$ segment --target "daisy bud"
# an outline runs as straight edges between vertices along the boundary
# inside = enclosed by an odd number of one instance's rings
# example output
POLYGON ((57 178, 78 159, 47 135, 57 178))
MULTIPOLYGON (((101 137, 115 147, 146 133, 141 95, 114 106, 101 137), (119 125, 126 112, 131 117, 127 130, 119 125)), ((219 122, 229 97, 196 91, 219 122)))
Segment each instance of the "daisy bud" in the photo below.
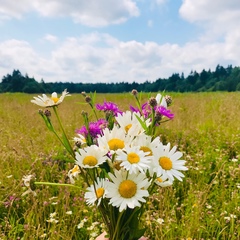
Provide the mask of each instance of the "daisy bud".
POLYGON ((83 110, 81 113, 82 116, 84 116, 88 117, 88 113, 87 112, 83 110))
POLYGON ((155 120, 158 124, 162 119, 162 117, 163 115, 158 112, 156 112, 155 115, 155 120))
POLYGON ((92 99, 91 98, 90 96, 86 96, 85 99, 86 102, 89 103, 90 103, 92 99))
POLYGON ((87 96, 85 91, 81 92, 81 93, 85 98, 87 96))
POLYGON ((77 148, 80 148, 81 146, 81 142, 80 141, 76 141, 75 144, 77 148))
POLYGON ((41 109, 39 109, 38 112, 40 115, 44 115, 43 110, 41 109))
POLYGON ((132 93, 134 96, 137 96, 138 92, 135 88, 134 90, 133 88, 132 93))
POLYGON ((157 106, 157 102, 156 98, 152 97, 149 99, 149 103, 151 107, 153 107, 157 106))
POLYGON ((167 95, 166 94, 165 99, 168 107, 169 106, 172 104, 172 100, 171 96, 167 95))
POLYGON ((51 117, 51 113, 50 110, 46 109, 44 112, 44 115, 47 117, 51 117))
POLYGON ((36 186, 34 180, 34 178, 31 178, 30 181, 30 188, 33 192, 34 191, 36 190, 36 186))

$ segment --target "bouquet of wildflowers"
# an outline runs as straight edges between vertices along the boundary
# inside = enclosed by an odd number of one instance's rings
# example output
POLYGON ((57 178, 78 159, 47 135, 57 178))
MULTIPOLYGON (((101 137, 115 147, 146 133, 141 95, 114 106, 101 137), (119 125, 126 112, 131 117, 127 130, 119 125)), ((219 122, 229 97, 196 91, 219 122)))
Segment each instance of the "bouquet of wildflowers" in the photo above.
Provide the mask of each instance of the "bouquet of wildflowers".
POLYGON ((157 93, 156 97, 150 97, 146 103, 142 104, 138 92, 133 89, 132 94, 136 101, 136 106, 130 106, 130 110, 125 111, 121 111, 115 103, 111 102, 105 102, 102 104, 95 104, 95 100, 96 94, 90 94, 82 93, 90 107, 94 117, 94 121, 90 121, 89 113, 81 112, 84 119, 84 126, 76 130, 76 137, 74 137, 75 147, 71 147, 71 142, 67 137, 58 114, 58 105, 63 101, 66 96, 70 96, 68 92, 64 90, 60 98, 54 92, 50 98, 44 94, 35 98, 31 102, 45 108, 45 111, 41 110, 39 112, 49 130, 53 132, 73 158, 75 164, 68 174, 72 185, 76 184, 75 179, 81 176, 88 186, 85 193, 85 200, 88 205, 95 205, 100 212, 107 229, 107 236, 111 240, 136 240, 143 236, 145 229, 140 227, 140 219, 144 212, 147 199, 152 194, 160 187, 164 187, 172 185, 173 181, 176 179, 181 181, 184 176, 181 171, 187 170, 184 160, 181 160, 182 153, 178 151, 176 147, 171 148, 169 143, 164 146, 157 134, 156 129, 164 122, 173 118, 174 116, 168 108, 172 101, 170 96, 163 96, 157 93), (52 108, 58 120, 63 136, 59 136, 56 132, 51 121, 49 108, 52 108), (102 112, 100 115, 105 117, 99 119, 99 111, 102 112))

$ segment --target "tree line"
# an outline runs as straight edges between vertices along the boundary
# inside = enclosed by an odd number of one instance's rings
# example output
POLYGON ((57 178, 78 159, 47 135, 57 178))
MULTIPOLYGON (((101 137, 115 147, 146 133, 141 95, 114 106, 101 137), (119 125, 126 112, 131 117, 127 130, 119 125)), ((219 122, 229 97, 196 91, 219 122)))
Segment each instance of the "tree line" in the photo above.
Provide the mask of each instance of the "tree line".
POLYGON ((174 73, 168 78, 160 78, 153 82, 147 80, 143 83, 139 83, 135 82, 131 83, 126 82, 112 83, 89 83, 57 82, 46 83, 43 79, 39 82, 34 79, 34 77, 30 77, 26 74, 24 77, 19 70, 13 70, 12 74, 8 74, 2 78, 0 85, 0 93, 9 92, 39 93, 61 92, 65 89, 72 93, 90 92, 107 93, 117 93, 128 92, 134 89, 145 92, 169 91, 176 92, 192 92, 227 91, 231 92, 234 91, 240 91, 240 67, 233 67, 230 65, 225 68, 222 66, 218 65, 214 71, 204 69, 199 73, 193 70, 186 78, 182 72, 182 74, 174 73))

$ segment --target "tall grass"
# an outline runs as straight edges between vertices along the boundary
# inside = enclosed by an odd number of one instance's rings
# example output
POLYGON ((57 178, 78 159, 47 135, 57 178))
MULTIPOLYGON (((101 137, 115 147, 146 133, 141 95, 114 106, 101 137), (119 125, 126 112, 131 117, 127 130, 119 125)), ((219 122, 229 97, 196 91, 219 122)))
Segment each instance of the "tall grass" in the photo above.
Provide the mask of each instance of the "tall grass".
MULTIPOLYGON (((176 114, 174 120, 166 123, 159 127, 159 134, 164 143, 169 142, 173 145, 177 145, 179 150, 183 152, 189 169, 185 174, 184 182, 175 182, 172 187, 159 189, 149 200, 144 220, 147 227, 146 234, 152 239, 226 239, 240 239, 239 224, 240 199, 239 194, 240 184, 239 180, 240 118, 240 93, 216 93, 188 93, 184 94, 172 93, 173 101, 172 111, 176 114)), ((35 174, 37 180, 65 183, 69 181, 67 177, 68 170, 72 168, 72 164, 65 162, 69 157, 52 133, 48 131, 38 114, 38 107, 30 102, 33 96, 25 94, 0 94, 0 157, 1 161, 0 176, 0 239, 50 239, 54 240, 63 239, 94 239, 104 228, 100 217, 95 208, 87 207, 83 199, 85 183, 80 180, 78 184, 84 189, 81 191, 64 187, 38 186, 36 190, 37 196, 30 195, 20 196, 25 190, 21 180, 24 175, 35 174)), ((59 108, 59 112, 68 135, 71 140, 75 135, 75 130, 83 125, 81 110, 90 111, 87 105, 78 103, 83 101, 82 96, 74 95, 66 98, 59 108)), ((100 104, 105 100, 116 102, 122 110, 129 109, 129 103, 134 104, 133 97, 127 93, 115 95, 97 95, 97 100, 100 104)), ((147 100, 147 94, 142 96, 147 100)))

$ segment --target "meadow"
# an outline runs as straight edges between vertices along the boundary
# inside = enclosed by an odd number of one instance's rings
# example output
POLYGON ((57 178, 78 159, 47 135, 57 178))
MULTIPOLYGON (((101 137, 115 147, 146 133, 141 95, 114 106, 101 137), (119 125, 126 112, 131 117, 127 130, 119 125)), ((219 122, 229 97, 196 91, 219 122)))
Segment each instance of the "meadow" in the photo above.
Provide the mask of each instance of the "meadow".
MULTIPOLYGON (((184 172, 185 177, 182 182, 176 181, 171 187, 161 188, 149 199, 147 209, 143 220, 147 227, 146 234, 152 240, 186 240, 195 239, 210 240, 214 239, 229 240, 240 239, 240 204, 239 160, 240 156, 240 92, 229 93, 225 92, 207 93, 167 93, 173 97, 172 111, 175 115, 174 119, 159 126, 159 134, 163 143, 171 142, 171 146, 177 145, 179 150, 183 152, 183 157, 187 162, 188 171, 184 172)), ((29 174, 35 174, 37 181, 64 183, 70 182, 66 174, 74 165, 68 162, 69 156, 59 142, 47 128, 38 113, 39 107, 30 102, 34 95, 15 93, 6 93, 0 95, 0 198, 0 240, 25 239, 76 240, 93 239, 105 229, 100 217, 95 208, 87 206, 83 199, 85 183, 81 180, 77 183, 84 188, 80 191, 73 188, 41 185, 36 187, 37 195, 29 194, 22 196, 26 189, 23 184, 22 177, 29 174)), ((83 126, 82 110, 90 112, 89 105, 79 103, 84 101, 79 93, 66 98, 59 108, 59 113, 67 134, 71 140, 75 135, 75 130, 83 126)), ((104 100, 116 102, 121 110, 129 110, 129 103, 135 105, 133 96, 129 93, 120 94, 97 94, 97 102, 102 104, 104 100)), ((147 93, 142 97, 147 99, 147 93)), ((53 116, 52 121, 56 121, 53 116)))

